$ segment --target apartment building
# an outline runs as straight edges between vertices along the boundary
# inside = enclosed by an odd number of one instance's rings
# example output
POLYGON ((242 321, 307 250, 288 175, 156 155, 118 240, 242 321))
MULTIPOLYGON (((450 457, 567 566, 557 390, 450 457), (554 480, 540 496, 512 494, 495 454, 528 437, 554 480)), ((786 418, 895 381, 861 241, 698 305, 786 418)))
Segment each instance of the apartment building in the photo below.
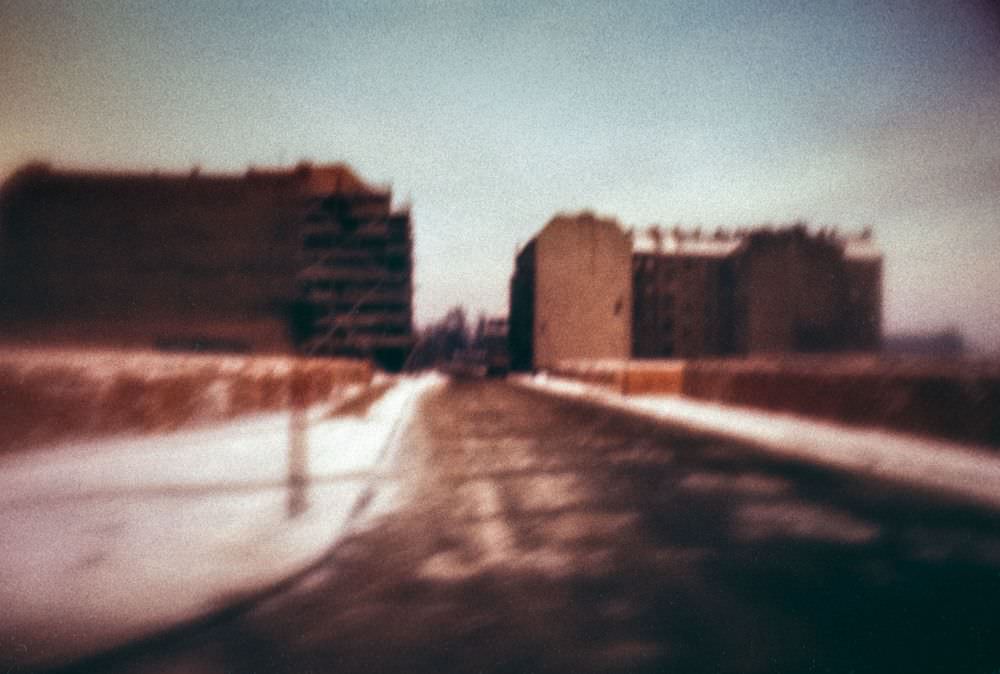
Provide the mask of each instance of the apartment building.
POLYGON ((582 213, 556 216, 518 253, 511 282, 510 333, 512 365, 519 369, 553 367, 561 361, 580 359, 668 358, 775 353, 878 350, 880 340, 882 259, 869 231, 845 237, 829 229, 812 232, 803 224, 728 231, 653 227, 626 231, 613 219, 582 213))
POLYGON ((369 186, 345 165, 314 166, 302 164, 286 169, 251 169, 242 174, 96 172, 58 170, 45 165, 27 166, 10 178, 0 193, 0 339, 20 341, 203 350, 207 349, 364 356, 397 368, 412 345, 412 242, 409 211, 393 209, 390 190, 369 186))

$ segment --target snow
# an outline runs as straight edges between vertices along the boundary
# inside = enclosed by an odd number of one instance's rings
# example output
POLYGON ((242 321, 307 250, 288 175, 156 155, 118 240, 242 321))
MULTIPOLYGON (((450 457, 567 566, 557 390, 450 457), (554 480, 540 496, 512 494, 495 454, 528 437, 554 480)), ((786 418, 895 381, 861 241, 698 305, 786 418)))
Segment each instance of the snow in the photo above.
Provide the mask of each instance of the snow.
POLYGON ((721 435, 752 444, 773 453, 930 489, 1000 510, 1000 454, 987 448, 881 430, 861 428, 778 413, 700 401, 676 395, 624 396, 602 387, 542 374, 511 379, 522 385, 561 396, 584 399, 699 431, 721 435))
POLYGON ((260 414, 213 426, 162 435, 72 443, 0 457, 0 640, 0 664, 14 656, 18 665, 48 665, 88 655, 191 619, 265 588, 315 561, 352 526, 360 526, 353 513, 392 459, 393 448, 420 395, 439 380, 429 376, 401 379, 361 417, 331 417, 316 408, 295 419, 289 411, 260 414), (305 487, 297 489, 289 473, 299 453, 305 458, 305 487))
POLYGON ((744 242, 743 237, 731 235, 719 238, 709 235, 703 236, 691 234, 679 234, 671 230, 660 230, 655 233, 647 229, 634 230, 632 236, 634 253, 656 254, 666 256, 728 257, 737 251, 744 242))

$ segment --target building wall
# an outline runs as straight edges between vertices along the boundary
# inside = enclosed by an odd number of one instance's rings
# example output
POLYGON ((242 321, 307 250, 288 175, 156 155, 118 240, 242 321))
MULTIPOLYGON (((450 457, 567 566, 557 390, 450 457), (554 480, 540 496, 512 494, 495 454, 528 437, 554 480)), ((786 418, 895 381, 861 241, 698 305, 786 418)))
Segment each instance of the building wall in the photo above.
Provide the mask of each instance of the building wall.
POLYGON ((412 346, 412 245, 409 211, 393 212, 389 192, 343 193, 325 198, 309 211, 303 224, 302 268, 297 277, 306 315, 303 347, 308 353, 365 355, 373 352, 384 364, 398 370, 412 346))
POLYGON ((677 303, 679 291, 678 284, 678 261, 672 257, 652 254, 635 254, 633 258, 632 357, 645 359, 677 357, 678 321, 677 303))
MULTIPOLYGON (((378 202, 379 217, 392 221, 386 227, 404 230, 390 257, 383 242, 379 264, 392 265, 400 283, 382 285, 381 291, 400 290, 381 305, 394 307, 391 318, 408 340, 411 333, 411 263, 408 213, 398 217, 390 212, 388 193, 369 188, 345 166, 313 167, 306 165, 279 171, 250 171, 242 175, 88 173, 57 171, 42 167, 22 170, 3 186, 0 214, 0 338, 180 348, 216 348, 270 352, 291 352, 316 317, 302 311, 314 298, 307 296, 301 273, 313 262, 305 243, 306 218, 334 194, 348 202, 368 195, 378 202)), ((348 274, 344 266, 359 262, 358 251, 338 242, 327 247, 333 272, 348 274)), ((345 308, 329 301, 322 305, 328 313, 345 308)), ((366 296, 364 306, 372 310, 378 297, 366 296)))
POLYGON ((534 238, 516 255, 514 272, 510 284, 510 295, 508 344, 511 370, 526 371, 533 368, 533 341, 535 278, 535 258, 536 244, 534 238))
POLYGON ((746 353, 784 352, 791 349, 794 314, 794 302, 789 295, 794 285, 795 275, 788 263, 785 247, 761 245, 751 255, 743 256, 738 262, 737 282, 741 323, 736 330, 740 351, 746 353))
POLYGON ((707 255, 673 255, 635 254, 633 258, 633 358, 685 358, 723 354, 731 351, 732 287, 729 271, 730 262, 726 257, 707 255))
POLYGON ((880 342, 882 261, 868 234, 844 239, 828 231, 812 234, 803 226, 708 235, 651 229, 623 234, 615 223, 586 215, 557 217, 519 254, 511 284, 511 349, 514 367, 557 367, 562 361, 633 358, 694 358, 719 355, 877 350, 880 342), (620 299, 627 308, 627 324, 623 326, 615 309, 620 299))
POLYGON ((562 360, 583 359, 628 358, 631 352, 632 297, 631 292, 631 238, 612 220, 600 219, 588 212, 574 216, 558 216, 549 222, 535 239, 535 282, 533 336, 533 365, 537 368, 550 368, 562 360))
POLYGON ((734 261, 737 304, 735 332, 738 352, 749 354, 799 352, 817 352, 877 348, 877 329, 870 317, 880 313, 880 277, 871 266, 857 268, 853 303, 850 268, 840 244, 832 238, 808 235, 802 227, 774 232, 753 233, 734 261), (856 318, 862 315, 868 315, 869 327, 859 327, 856 318))
POLYGON ((64 330, 84 342, 119 343, 168 341, 243 342, 247 348, 265 342, 268 350, 288 347, 285 313, 295 291, 294 274, 298 241, 295 225, 299 216, 298 184, 290 174, 279 180, 162 176, 41 172, 16 178, 6 187, 3 202, 3 269, 0 329, 7 337, 24 332, 48 336, 64 330), (242 333, 252 325, 253 336, 242 333))

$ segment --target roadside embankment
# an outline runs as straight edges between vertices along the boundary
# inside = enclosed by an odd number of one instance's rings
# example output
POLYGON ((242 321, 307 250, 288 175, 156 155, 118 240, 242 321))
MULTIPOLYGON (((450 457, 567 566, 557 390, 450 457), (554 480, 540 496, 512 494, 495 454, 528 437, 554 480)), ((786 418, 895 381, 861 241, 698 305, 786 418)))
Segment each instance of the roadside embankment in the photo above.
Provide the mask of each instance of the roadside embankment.
POLYGON ((19 449, 72 437, 93 437, 125 432, 167 432, 198 423, 223 420, 250 413, 334 402, 353 386, 369 384, 374 373, 367 361, 343 359, 308 359, 280 356, 256 356, 217 354, 188 354, 109 350, 5 348, 0 351, 0 451, 19 449))
POLYGON ((0 671, 42 671, 76 661, 67 671, 107 671, 106 659, 119 649, 138 653, 151 643, 191 634, 286 590, 326 562, 340 540, 396 508, 400 494, 391 478, 403 439, 424 393, 441 380, 433 376, 395 378, 369 386, 347 385, 356 392, 301 413, 289 408, 243 415, 233 420, 201 424, 172 432, 68 440, 31 451, 0 454, 0 539, 8 543, 0 557, 0 644, 16 644, 17 648, 0 648, 0 671))
POLYGON ((577 361, 561 363, 554 374, 605 387, 627 395, 674 394, 702 400, 822 418, 839 422, 942 437, 957 441, 1000 446, 1000 365, 994 363, 894 360, 871 357, 800 357, 784 358, 639 361, 577 361))

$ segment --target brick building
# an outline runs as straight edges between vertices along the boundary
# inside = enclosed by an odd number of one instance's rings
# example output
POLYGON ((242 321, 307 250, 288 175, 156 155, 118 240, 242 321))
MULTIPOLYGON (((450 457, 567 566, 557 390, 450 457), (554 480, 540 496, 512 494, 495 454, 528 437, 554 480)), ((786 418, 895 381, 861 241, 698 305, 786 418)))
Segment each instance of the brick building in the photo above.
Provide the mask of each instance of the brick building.
POLYGON ((412 247, 409 212, 392 210, 390 191, 369 186, 344 165, 319 166, 304 164, 285 170, 251 170, 239 175, 105 173, 55 170, 45 165, 26 166, 5 183, 0 194, 0 335, 5 340, 122 346, 332 354, 375 357, 391 367, 400 364, 412 344, 412 247))
POLYGON ((882 259, 868 231, 848 238, 825 230, 812 234, 804 225, 711 233, 655 228, 626 232, 614 220, 586 214, 557 216, 518 253, 511 282, 510 341, 514 368, 552 367, 561 361, 582 359, 671 358, 772 353, 878 350, 881 333, 881 289, 882 259))

